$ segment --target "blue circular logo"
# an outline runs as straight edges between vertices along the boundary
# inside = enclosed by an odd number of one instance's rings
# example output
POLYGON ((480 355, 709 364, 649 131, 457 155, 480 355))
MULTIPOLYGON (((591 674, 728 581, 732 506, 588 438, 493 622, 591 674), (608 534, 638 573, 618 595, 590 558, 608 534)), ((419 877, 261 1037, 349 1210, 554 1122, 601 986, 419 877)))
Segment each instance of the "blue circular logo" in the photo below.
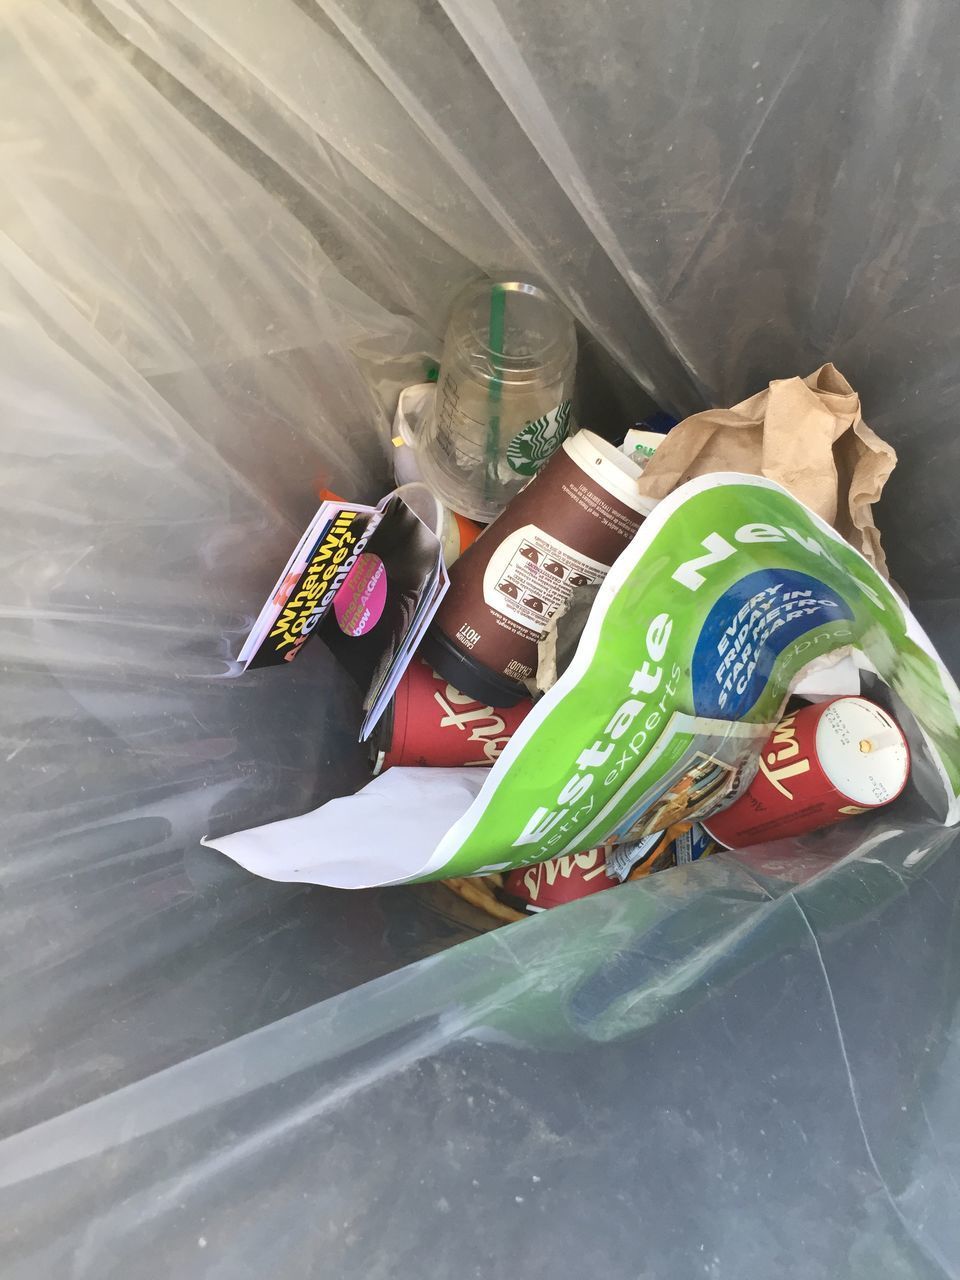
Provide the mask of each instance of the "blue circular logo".
POLYGON ((833 621, 854 617, 849 605, 833 590, 812 576, 792 570, 771 568, 751 573, 730 587, 712 606, 696 644, 691 668, 695 713, 709 717, 730 720, 742 718, 759 698, 771 674, 776 658, 791 644, 809 632, 833 621))

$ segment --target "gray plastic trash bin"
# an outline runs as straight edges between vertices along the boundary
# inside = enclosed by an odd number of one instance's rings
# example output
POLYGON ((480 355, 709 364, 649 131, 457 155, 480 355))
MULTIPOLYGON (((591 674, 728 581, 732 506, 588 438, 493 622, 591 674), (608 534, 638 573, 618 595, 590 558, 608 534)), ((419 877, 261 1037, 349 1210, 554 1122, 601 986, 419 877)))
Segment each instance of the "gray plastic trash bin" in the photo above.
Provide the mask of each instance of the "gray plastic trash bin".
POLYGON ((392 402, 436 355, 449 300, 477 272, 511 267, 543 276, 574 311, 582 329, 581 418, 612 429, 655 401, 683 413, 833 359, 862 393, 869 422, 901 451, 880 515, 892 568, 949 663, 958 664, 956 332, 960 292, 956 55, 960 32, 949 4, 740 0, 715 10, 668 0, 579 5, 531 0, 47 0, 10 0, 0 52, 3 137, 2 540, 0 614, 2 759, 0 1256, 4 1278, 597 1276, 633 1278, 936 1277, 960 1274, 957 911, 960 863, 950 834, 902 811, 755 856, 718 859, 495 932, 438 887, 348 894, 258 882, 198 843, 200 835, 307 809, 364 777, 354 701, 319 645, 289 670, 228 679, 229 659, 322 486, 367 499, 386 486, 392 402))

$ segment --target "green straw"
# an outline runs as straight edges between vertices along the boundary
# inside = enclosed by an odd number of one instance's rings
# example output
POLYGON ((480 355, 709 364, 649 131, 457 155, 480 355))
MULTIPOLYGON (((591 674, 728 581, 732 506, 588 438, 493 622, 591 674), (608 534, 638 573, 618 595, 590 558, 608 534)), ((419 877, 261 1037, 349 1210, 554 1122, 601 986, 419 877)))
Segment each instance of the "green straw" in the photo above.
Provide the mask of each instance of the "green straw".
POLYGON ((498 469, 497 465, 500 446, 501 423, 500 418, 500 405, 502 394, 502 368, 497 359, 503 355, 505 308, 506 294, 502 284, 493 283, 491 289, 488 332, 494 375, 489 384, 488 393, 488 417, 485 461, 484 494, 489 501, 492 497, 498 469))

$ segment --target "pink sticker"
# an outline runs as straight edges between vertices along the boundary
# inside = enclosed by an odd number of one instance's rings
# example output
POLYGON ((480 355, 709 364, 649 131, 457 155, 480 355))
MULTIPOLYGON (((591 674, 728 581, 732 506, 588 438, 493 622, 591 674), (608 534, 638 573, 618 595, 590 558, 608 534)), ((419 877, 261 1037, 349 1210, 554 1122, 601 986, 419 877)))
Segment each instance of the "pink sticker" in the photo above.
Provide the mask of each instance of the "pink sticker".
POLYGON ((374 627, 383 613, 387 594, 387 578, 384 562, 373 553, 363 553, 359 557, 334 598, 333 607, 337 623, 343 632, 351 636, 361 636, 374 627))

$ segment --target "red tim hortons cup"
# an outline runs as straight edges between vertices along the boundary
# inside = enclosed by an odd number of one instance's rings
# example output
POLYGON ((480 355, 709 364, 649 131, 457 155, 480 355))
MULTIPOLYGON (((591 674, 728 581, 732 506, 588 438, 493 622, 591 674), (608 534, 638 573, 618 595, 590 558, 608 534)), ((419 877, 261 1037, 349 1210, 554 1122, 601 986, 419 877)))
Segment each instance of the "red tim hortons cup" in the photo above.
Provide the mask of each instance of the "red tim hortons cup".
POLYGON ((491 766, 534 704, 526 700, 509 709, 494 709, 462 693, 433 671, 429 663, 415 657, 398 686, 389 710, 381 722, 373 745, 375 774, 395 765, 451 767, 469 765, 491 766))
POLYGON ((729 807, 700 821, 710 836, 731 849, 804 833, 879 807, 896 799, 906 784, 910 766, 909 750, 901 729, 885 710, 863 697, 843 697, 803 708, 783 719, 763 748, 758 772, 746 791, 729 807))
POLYGON ((531 866, 514 870, 505 875, 502 892, 504 898, 531 913, 555 907, 618 885, 621 881, 612 874, 607 874, 605 848, 600 847, 585 852, 553 858, 531 866))

